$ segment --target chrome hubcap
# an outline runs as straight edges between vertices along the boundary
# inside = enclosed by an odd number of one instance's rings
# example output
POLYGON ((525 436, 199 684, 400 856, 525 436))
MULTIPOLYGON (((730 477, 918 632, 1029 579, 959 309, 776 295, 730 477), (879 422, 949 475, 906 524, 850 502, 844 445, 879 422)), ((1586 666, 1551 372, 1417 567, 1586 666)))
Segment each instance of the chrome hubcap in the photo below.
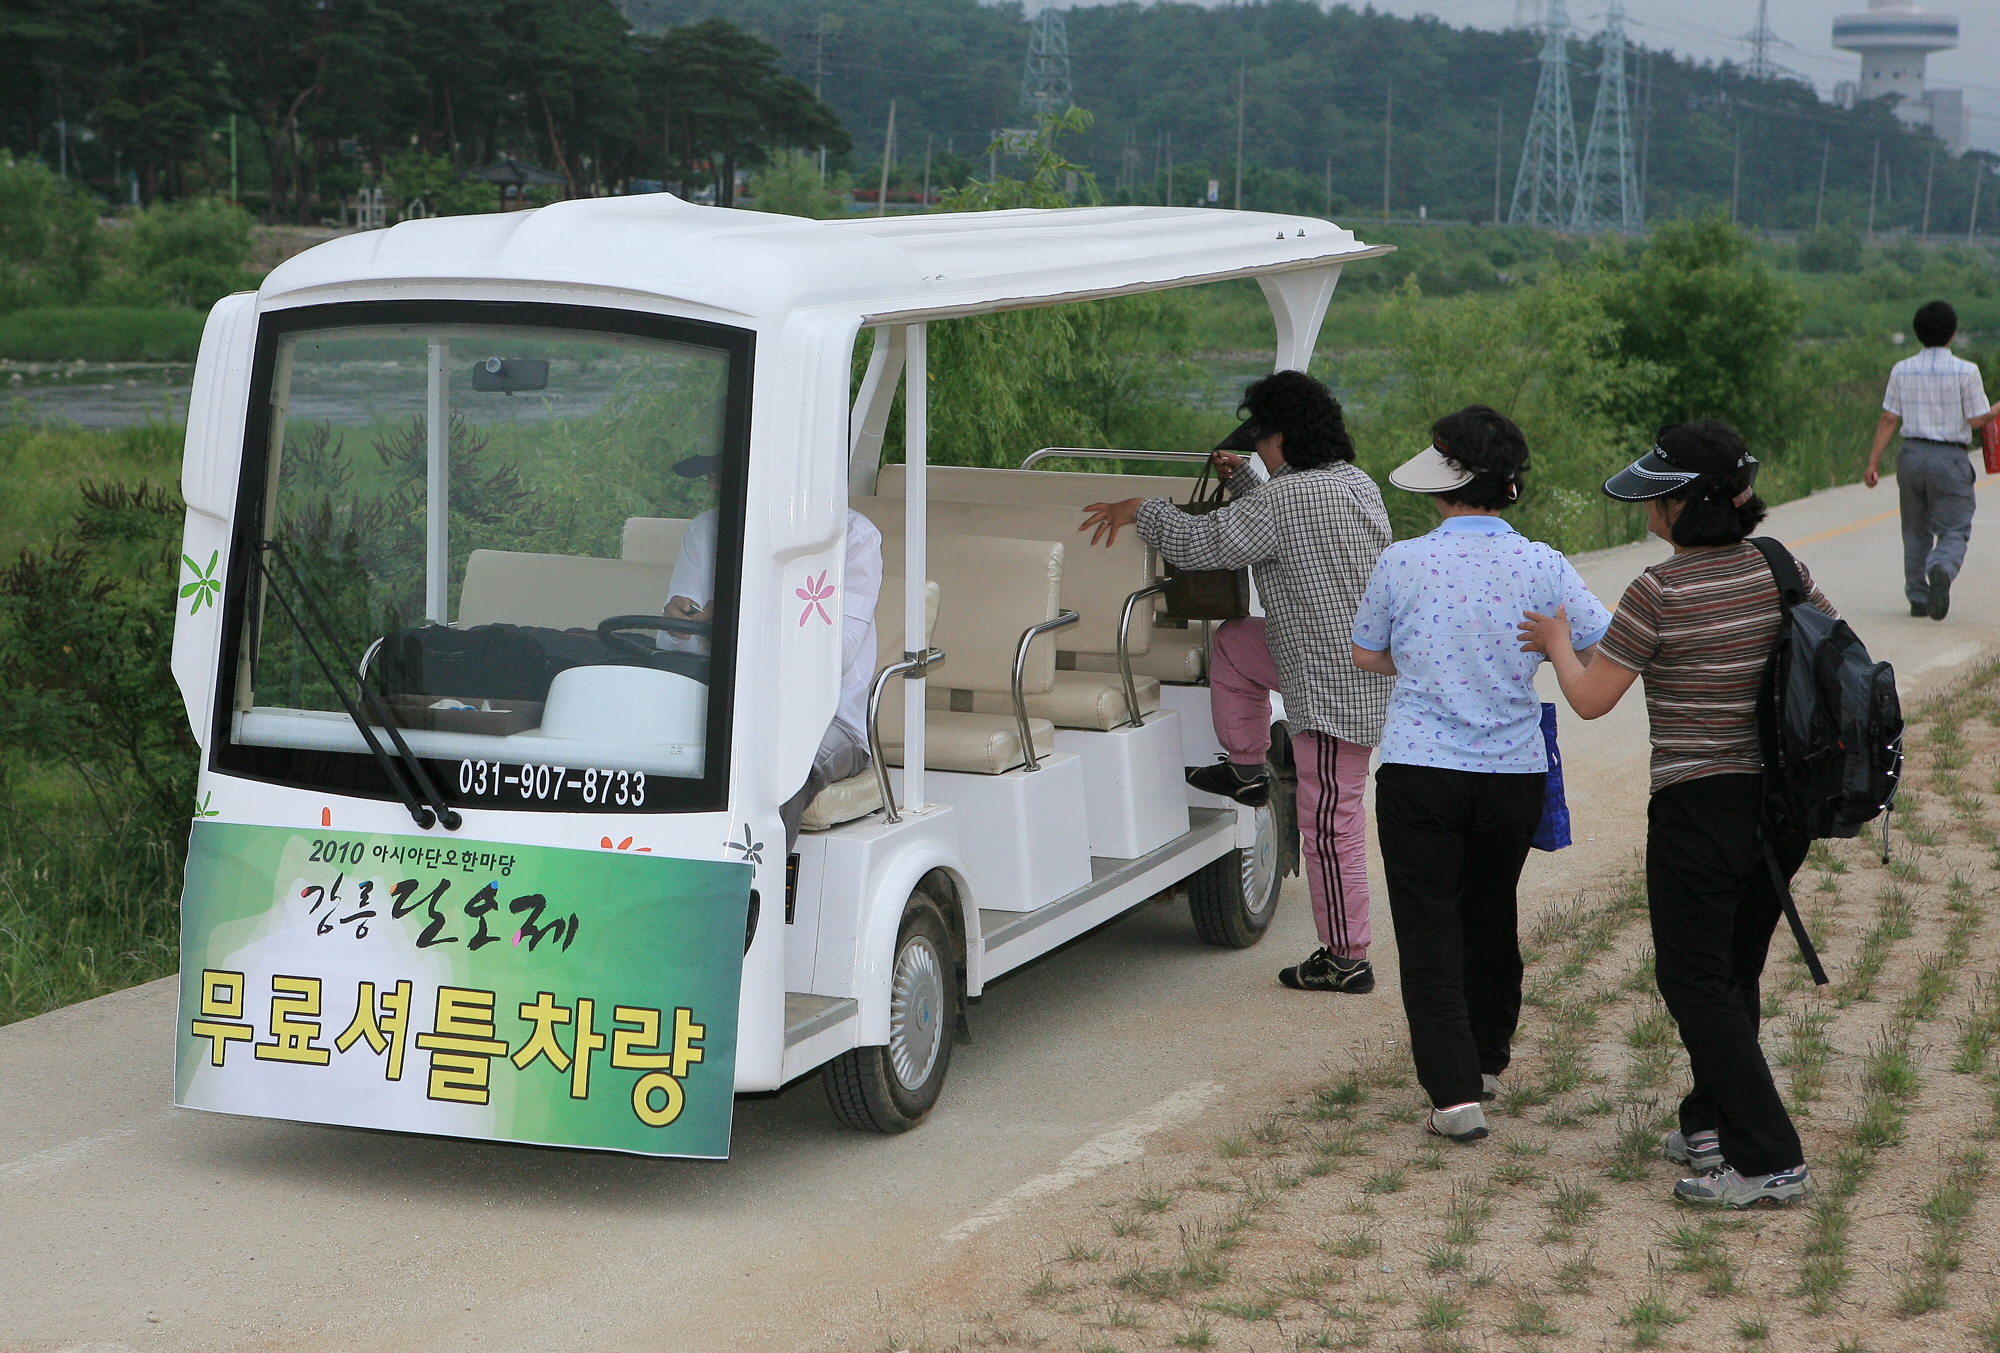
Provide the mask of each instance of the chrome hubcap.
POLYGON ((1278 847, 1275 815, 1271 807, 1267 805, 1255 810, 1257 829, 1255 844, 1251 848, 1238 851, 1241 874, 1240 882, 1246 911, 1254 918, 1260 918, 1273 908, 1276 900, 1278 877, 1278 847))
POLYGON ((890 1060, 898 1081, 907 1090, 916 1091, 926 1082, 936 1063, 942 1042, 943 1022, 946 1016, 944 970, 938 953, 929 938, 919 935, 908 938, 898 955, 893 978, 889 1048, 890 1060))

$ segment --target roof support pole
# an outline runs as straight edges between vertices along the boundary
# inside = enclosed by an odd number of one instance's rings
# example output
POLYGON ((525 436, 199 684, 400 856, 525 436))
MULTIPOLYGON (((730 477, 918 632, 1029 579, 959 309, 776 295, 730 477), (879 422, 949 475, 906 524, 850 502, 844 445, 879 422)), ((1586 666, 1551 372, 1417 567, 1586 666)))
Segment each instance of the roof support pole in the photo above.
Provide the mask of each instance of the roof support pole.
POLYGON ((433 338, 428 346, 426 568, 426 618, 431 624, 447 625, 450 550, 449 541, 449 425, 450 413, 448 387, 450 363, 449 340, 433 338))
MULTIPOLYGON (((905 395, 906 485, 905 489, 904 658, 910 661, 928 652, 927 613, 927 530, 928 526, 927 443, 928 430, 927 327, 920 322, 898 331, 906 337, 908 378, 905 395)), ((904 678, 904 762, 903 795, 906 811, 921 812, 928 806, 925 783, 926 735, 926 682, 923 667, 904 678)))
POLYGON ((1330 300, 1341 271, 1341 264, 1261 275, 1257 279, 1271 309, 1276 329, 1277 345, 1275 370, 1307 371, 1330 300))
POLYGON ((906 359, 906 329, 901 326, 877 326, 871 329, 875 343, 851 412, 848 493, 853 496, 875 496, 886 425, 906 359))

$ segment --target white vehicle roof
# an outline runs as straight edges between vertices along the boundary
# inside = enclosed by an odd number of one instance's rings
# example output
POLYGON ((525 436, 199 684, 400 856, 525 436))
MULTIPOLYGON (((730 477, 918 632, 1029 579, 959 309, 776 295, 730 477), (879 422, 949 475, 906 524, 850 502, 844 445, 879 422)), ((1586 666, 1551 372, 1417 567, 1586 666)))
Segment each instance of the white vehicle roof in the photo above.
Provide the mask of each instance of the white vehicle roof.
POLYGON ((856 315, 865 323, 908 322, 1124 294, 1223 279, 1313 269, 1388 253, 1390 246, 1369 246, 1332 222, 1305 216, 1195 208, 1107 207, 916 215, 824 221, 697 205, 660 193, 565 202, 531 211, 438 218, 337 238, 293 258, 270 273, 259 290, 260 308, 272 309, 339 299, 334 292, 469 282, 546 284, 677 299, 767 323, 797 311, 830 309, 856 315))

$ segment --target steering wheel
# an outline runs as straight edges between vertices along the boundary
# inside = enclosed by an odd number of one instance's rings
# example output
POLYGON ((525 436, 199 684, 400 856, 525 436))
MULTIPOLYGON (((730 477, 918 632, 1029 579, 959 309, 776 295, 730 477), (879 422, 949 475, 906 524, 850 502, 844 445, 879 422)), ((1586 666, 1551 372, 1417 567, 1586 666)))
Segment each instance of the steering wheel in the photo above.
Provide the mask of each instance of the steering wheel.
POLYGON ((632 630, 663 631, 698 637, 712 636, 713 622, 684 620, 657 615, 618 615, 601 620, 597 628, 598 635, 609 646, 621 649, 635 656, 651 658, 659 651, 655 646, 642 644, 618 632, 632 630))

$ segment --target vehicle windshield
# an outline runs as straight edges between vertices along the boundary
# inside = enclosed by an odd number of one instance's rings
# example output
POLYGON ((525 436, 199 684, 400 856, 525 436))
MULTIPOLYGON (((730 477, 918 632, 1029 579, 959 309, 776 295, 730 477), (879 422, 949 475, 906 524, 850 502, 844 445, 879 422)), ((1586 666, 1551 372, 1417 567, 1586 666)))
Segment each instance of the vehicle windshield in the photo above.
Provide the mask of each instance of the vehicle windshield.
POLYGON ((224 683, 217 766, 301 786, 385 796, 394 785, 357 723, 391 726, 453 804, 588 812, 720 808, 740 527, 748 334, 623 314, 594 327, 539 316, 553 306, 340 306, 267 321, 260 380, 239 514, 258 517, 231 575, 235 683, 224 683), (509 322, 452 322, 472 310, 509 322))

